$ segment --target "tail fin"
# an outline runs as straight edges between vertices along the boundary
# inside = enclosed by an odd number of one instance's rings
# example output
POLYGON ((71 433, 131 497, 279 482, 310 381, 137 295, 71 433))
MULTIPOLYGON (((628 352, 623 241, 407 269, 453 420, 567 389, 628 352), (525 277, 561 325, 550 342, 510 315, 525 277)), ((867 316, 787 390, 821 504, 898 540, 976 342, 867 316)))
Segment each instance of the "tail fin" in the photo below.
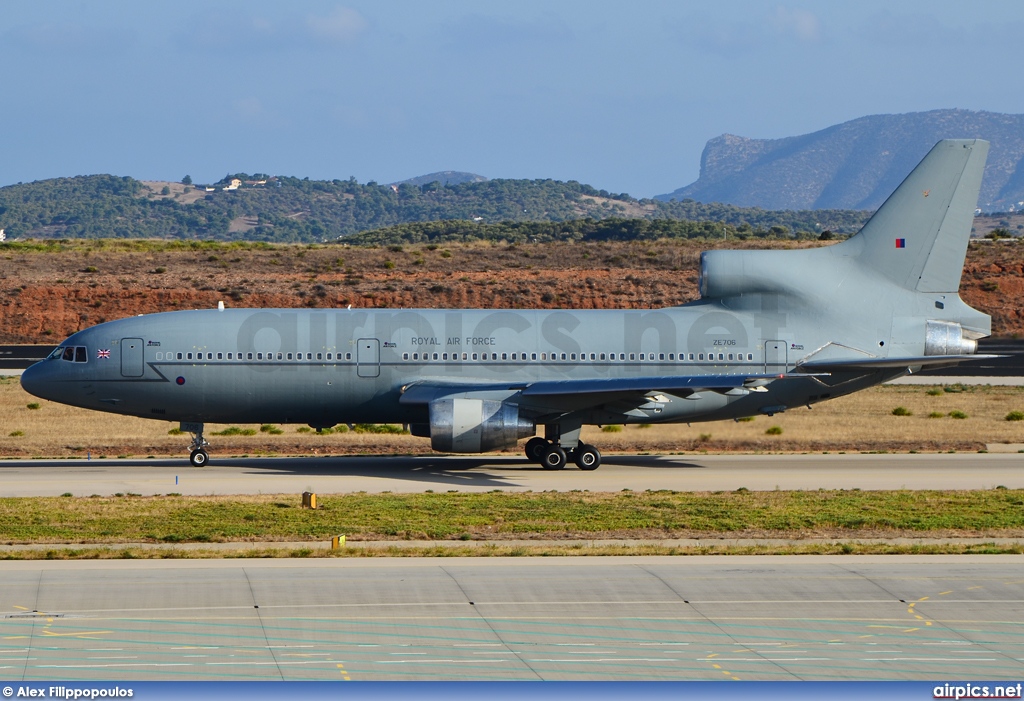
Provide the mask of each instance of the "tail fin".
POLYGON ((852 252, 866 267, 884 275, 905 289, 926 292, 956 293, 959 287, 967 246, 989 146, 988 142, 981 140, 942 140, 935 146, 856 235, 842 245, 860 252, 852 252))

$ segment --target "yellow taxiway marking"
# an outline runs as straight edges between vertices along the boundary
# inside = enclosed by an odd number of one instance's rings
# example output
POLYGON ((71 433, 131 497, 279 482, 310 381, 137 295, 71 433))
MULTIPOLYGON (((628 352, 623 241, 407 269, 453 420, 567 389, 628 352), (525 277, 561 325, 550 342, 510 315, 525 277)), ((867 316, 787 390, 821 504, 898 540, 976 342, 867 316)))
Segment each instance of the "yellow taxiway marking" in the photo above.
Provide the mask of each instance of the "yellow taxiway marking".
POLYGON ((349 672, 345 670, 344 665, 340 663, 336 665, 339 669, 340 673, 343 677, 345 681, 351 681, 351 678, 349 672))

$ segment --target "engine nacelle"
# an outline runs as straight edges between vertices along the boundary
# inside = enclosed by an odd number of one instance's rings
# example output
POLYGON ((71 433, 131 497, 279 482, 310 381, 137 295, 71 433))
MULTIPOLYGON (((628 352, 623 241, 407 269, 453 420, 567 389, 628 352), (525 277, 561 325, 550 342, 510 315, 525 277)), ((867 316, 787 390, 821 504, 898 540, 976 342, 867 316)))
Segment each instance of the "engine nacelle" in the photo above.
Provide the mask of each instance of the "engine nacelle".
POLYGON ((534 423, 520 418, 518 405, 493 400, 466 398, 444 398, 430 402, 429 411, 431 444, 433 449, 441 452, 478 453, 512 446, 521 438, 535 435, 536 429, 534 423))
POLYGON ((745 251, 722 250, 702 252, 700 259, 700 269, 699 288, 701 297, 705 299, 718 299, 758 293, 783 293, 791 290, 794 277, 792 264, 786 265, 787 261, 780 253, 792 255, 793 251, 745 251))
POLYGON ((954 355, 967 355, 974 354, 977 349, 977 340, 964 338, 961 324, 943 321, 927 320, 926 325, 924 355, 929 356, 954 355))

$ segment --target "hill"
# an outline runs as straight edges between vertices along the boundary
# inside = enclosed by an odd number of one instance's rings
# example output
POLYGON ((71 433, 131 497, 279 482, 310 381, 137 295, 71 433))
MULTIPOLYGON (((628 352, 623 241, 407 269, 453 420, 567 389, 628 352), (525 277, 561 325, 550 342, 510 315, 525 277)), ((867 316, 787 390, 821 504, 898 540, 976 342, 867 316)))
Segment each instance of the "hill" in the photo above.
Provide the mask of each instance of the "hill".
MULTIPOLYGON (((383 185, 345 180, 314 181, 292 177, 237 173, 209 186, 139 181, 129 177, 98 175, 54 179, 0 188, 0 226, 10 238, 131 238, 252 240, 276 242, 321 242, 377 229, 414 223, 461 220, 479 223, 565 222, 582 219, 627 219, 720 222, 745 232, 772 232, 778 235, 801 231, 816 234, 826 229, 839 233, 855 232, 867 217, 866 212, 846 211, 775 212, 724 205, 704 205, 694 202, 662 202, 612 193, 573 181, 496 179, 444 185, 436 179, 419 186, 409 184, 383 185)), ((703 235, 697 226, 694 235, 703 235)))
POLYGON ((484 182, 489 179, 484 176, 472 173, 455 171, 441 171, 400 181, 392 184, 399 185, 405 184, 420 187, 434 182, 438 182, 442 185, 454 185, 469 182, 484 182))
POLYGON ((1024 116, 948 109, 897 115, 870 115, 809 134, 780 139, 753 139, 727 134, 709 140, 703 152, 699 180, 655 199, 663 201, 689 199, 771 209, 876 209, 936 142, 944 138, 983 138, 992 143, 978 206, 986 211, 1011 211, 1024 207, 1024 116))

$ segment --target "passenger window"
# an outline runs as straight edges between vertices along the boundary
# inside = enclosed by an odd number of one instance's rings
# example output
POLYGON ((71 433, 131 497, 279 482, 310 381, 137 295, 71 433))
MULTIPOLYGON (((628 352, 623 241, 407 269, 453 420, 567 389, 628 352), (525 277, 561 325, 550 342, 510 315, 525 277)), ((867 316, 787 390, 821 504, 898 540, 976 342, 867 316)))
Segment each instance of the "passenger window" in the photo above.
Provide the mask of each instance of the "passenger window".
POLYGON ((749 353, 747 355, 747 359, 748 361, 752 361, 753 359, 753 355, 749 353))
POLYGON ((547 354, 542 352, 541 355, 541 360, 543 361, 547 360, 547 354))
POLYGON ((507 353, 504 353, 504 351, 501 355, 501 359, 503 360, 507 360, 508 358, 507 353))
POLYGON ((403 353, 403 360, 409 360, 409 355, 406 351, 406 353, 403 353))
POLYGON ((468 356, 467 353, 463 352, 462 355, 462 360, 467 360, 468 356))
POLYGON ((332 353, 327 353, 327 357, 325 358, 329 361, 332 360, 332 353))
POLYGON ((719 353, 718 356, 718 360, 720 361, 724 360, 724 355, 723 353, 719 353))
POLYGON ((186 355, 186 359, 188 360, 192 360, 193 358, 193 354, 192 352, 188 352, 186 355))
POLYGON ((248 352, 247 354, 247 358, 248 360, 252 360, 253 358, 253 354, 252 352, 248 352))
POLYGON ((634 353, 630 353, 629 355, 629 359, 632 361, 636 359, 636 355, 634 353))
POLYGON ((728 359, 729 361, 733 361, 734 359, 734 354, 730 353, 729 355, 728 353, 728 359))
POLYGON ((596 354, 592 353, 590 355, 590 360, 592 361, 596 360, 596 354))
POLYGON ((438 353, 433 353, 433 360, 438 360, 438 353))
POLYGON ((418 352, 414 352, 416 353, 413 353, 413 360, 417 360, 419 359, 419 355, 418 352))
POLYGON ((443 353, 442 356, 442 360, 448 360, 448 355, 447 353, 443 353))
POLYGON ((472 356, 472 360, 478 360, 479 356, 478 353, 473 353, 472 356))
POLYGON ((217 359, 219 360, 223 360, 224 356, 222 352, 218 352, 217 355, 217 359))
POLYGON ((665 355, 666 354, 663 353, 659 354, 659 360, 665 360, 665 355))
POLYGON ((566 353, 562 353, 561 356, 561 360, 564 361, 566 360, 566 353))
POLYGON ((702 361, 704 360, 704 355, 705 354, 701 353, 699 355, 699 360, 702 361))
POLYGON ((262 352, 258 352, 257 355, 257 360, 263 360, 263 354, 262 352))
POLYGON ((537 355, 536 353, 532 353, 531 355, 531 359, 532 361, 536 361, 537 359, 537 355))
MULTIPOLYGON (((286 355, 287 360, 293 360, 293 353, 287 353, 287 357, 286 355)), ((229 360, 230 358, 230 353, 229 355, 229 360)))
POLYGON ((695 360, 694 359, 694 355, 693 353, 689 353, 688 358, 691 361, 695 360))
POLYGON ((283 358, 283 354, 280 352, 278 352, 276 356, 277 361, 278 360, 282 360, 283 358))
POLYGON ((350 353, 346 353, 346 360, 351 360, 351 353, 349 352, 350 353))

